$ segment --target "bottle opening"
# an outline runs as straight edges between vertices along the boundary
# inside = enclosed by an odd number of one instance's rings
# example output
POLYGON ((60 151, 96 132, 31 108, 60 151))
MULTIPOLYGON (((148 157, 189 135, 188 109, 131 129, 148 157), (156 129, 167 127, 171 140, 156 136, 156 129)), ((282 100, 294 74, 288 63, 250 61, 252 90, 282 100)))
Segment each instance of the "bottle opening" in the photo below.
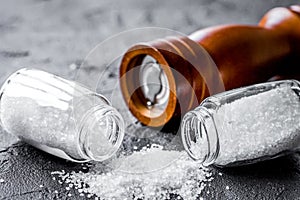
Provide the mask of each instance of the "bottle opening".
POLYGON ((84 132, 85 134, 84 139, 83 148, 87 156, 91 159, 97 161, 103 161, 109 158, 116 153, 120 146, 122 142, 124 135, 124 122, 120 114, 113 108, 109 106, 101 106, 100 108, 96 109, 91 113, 86 121, 86 125, 84 128, 84 132))
POLYGON ((217 131, 213 120, 208 113, 208 112, 203 109, 197 110, 189 112, 185 115, 182 121, 181 130, 182 141, 185 149, 191 158, 198 161, 204 165, 209 165, 213 163, 218 153, 218 142, 217 131))
POLYGON ((203 124, 202 120, 198 118, 197 114, 191 112, 187 114, 186 114, 184 118, 183 118, 181 130, 182 135, 182 139, 184 146, 185 149, 191 157, 192 158, 197 161, 204 162, 208 154, 208 141, 206 129, 203 124))

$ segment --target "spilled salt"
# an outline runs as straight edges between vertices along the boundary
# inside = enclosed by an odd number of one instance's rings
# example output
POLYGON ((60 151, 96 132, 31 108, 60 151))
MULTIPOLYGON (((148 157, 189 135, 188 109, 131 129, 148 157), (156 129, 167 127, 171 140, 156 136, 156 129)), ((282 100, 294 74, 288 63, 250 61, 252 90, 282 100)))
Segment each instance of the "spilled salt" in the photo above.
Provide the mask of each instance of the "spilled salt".
POLYGON ((74 172, 69 173, 63 172, 53 172, 52 174, 57 176, 66 183, 73 183, 72 187, 78 188, 80 195, 84 194, 90 197, 94 195, 100 199, 170 199, 174 195, 179 199, 196 199, 200 197, 202 192, 205 187, 213 178, 212 173, 209 169, 190 159, 185 151, 164 150, 160 148, 152 146, 133 153, 123 158, 119 158, 112 162, 120 162, 117 168, 108 170, 106 166, 100 163, 96 164, 90 168, 89 172, 85 173, 81 172, 74 172))

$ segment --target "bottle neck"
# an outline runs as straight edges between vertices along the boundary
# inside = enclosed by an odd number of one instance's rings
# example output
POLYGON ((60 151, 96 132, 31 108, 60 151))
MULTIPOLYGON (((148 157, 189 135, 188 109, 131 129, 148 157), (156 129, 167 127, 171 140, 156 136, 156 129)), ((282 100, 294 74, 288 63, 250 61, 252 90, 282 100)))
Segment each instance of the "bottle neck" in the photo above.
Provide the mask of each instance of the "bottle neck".
POLYGON ((217 158, 219 154, 219 141, 218 132, 215 123, 214 119, 208 109, 204 107, 200 106, 193 111, 187 113, 184 117, 182 121, 181 132, 182 141, 185 149, 191 158, 201 163, 206 166, 214 163, 217 158))
POLYGON ((103 161, 109 158, 116 153, 120 146, 121 146, 124 135, 124 122, 121 116, 117 110, 110 106, 105 104, 97 105, 88 110, 82 118, 81 122, 79 126, 79 146, 81 154, 88 160, 103 161))

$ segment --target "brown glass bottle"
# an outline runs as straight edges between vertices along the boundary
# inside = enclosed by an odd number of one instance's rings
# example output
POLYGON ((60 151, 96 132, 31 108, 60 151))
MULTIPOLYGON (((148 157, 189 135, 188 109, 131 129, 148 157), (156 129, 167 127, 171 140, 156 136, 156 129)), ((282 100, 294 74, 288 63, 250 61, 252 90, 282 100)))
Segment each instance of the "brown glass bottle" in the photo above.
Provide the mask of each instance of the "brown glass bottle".
POLYGON ((199 105, 204 98, 222 91, 266 81, 273 77, 292 77, 300 73, 300 6, 292 6, 288 8, 275 8, 266 13, 257 26, 235 25, 216 26, 200 30, 187 37, 170 37, 136 45, 129 49, 125 54, 122 60, 120 69, 121 87, 124 98, 131 112, 139 121, 148 126, 157 127, 163 126, 171 120, 179 117, 199 105), (146 84, 149 76, 158 76, 157 85, 149 86, 143 86, 143 80, 146 84), (145 61, 150 58, 151 62, 145 61))

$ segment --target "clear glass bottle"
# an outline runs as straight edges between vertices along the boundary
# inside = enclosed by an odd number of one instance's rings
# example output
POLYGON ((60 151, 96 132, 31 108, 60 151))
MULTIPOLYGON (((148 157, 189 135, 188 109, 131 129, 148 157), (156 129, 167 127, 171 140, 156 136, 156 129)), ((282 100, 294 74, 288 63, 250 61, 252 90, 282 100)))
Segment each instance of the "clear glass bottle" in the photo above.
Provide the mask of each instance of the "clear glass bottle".
POLYGON ((122 142, 124 134, 124 123, 120 114, 110 104, 104 97, 89 90, 80 84, 70 81, 64 79, 49 73, 33 69, 21 69, 10 76, 3 85, 0 92, 0 117, 2 127, 8 132, 17 136, 24 141, 44 151, 62 158, 77 162, 84 162, 92 160, 101 161, 108 159, 118 150, 122 142))
POLYGON ((222 167, 243 165, 278 157, 294 151, 300 150, 300 82, 293 80, 285 80, 254 85, 225 92, 207 98, 195 109, 187 113, 184 117, 181 126, 181 134, 183 143, 186 150, 191 157, 204 165, 208 165, 212 164, 222 167))

